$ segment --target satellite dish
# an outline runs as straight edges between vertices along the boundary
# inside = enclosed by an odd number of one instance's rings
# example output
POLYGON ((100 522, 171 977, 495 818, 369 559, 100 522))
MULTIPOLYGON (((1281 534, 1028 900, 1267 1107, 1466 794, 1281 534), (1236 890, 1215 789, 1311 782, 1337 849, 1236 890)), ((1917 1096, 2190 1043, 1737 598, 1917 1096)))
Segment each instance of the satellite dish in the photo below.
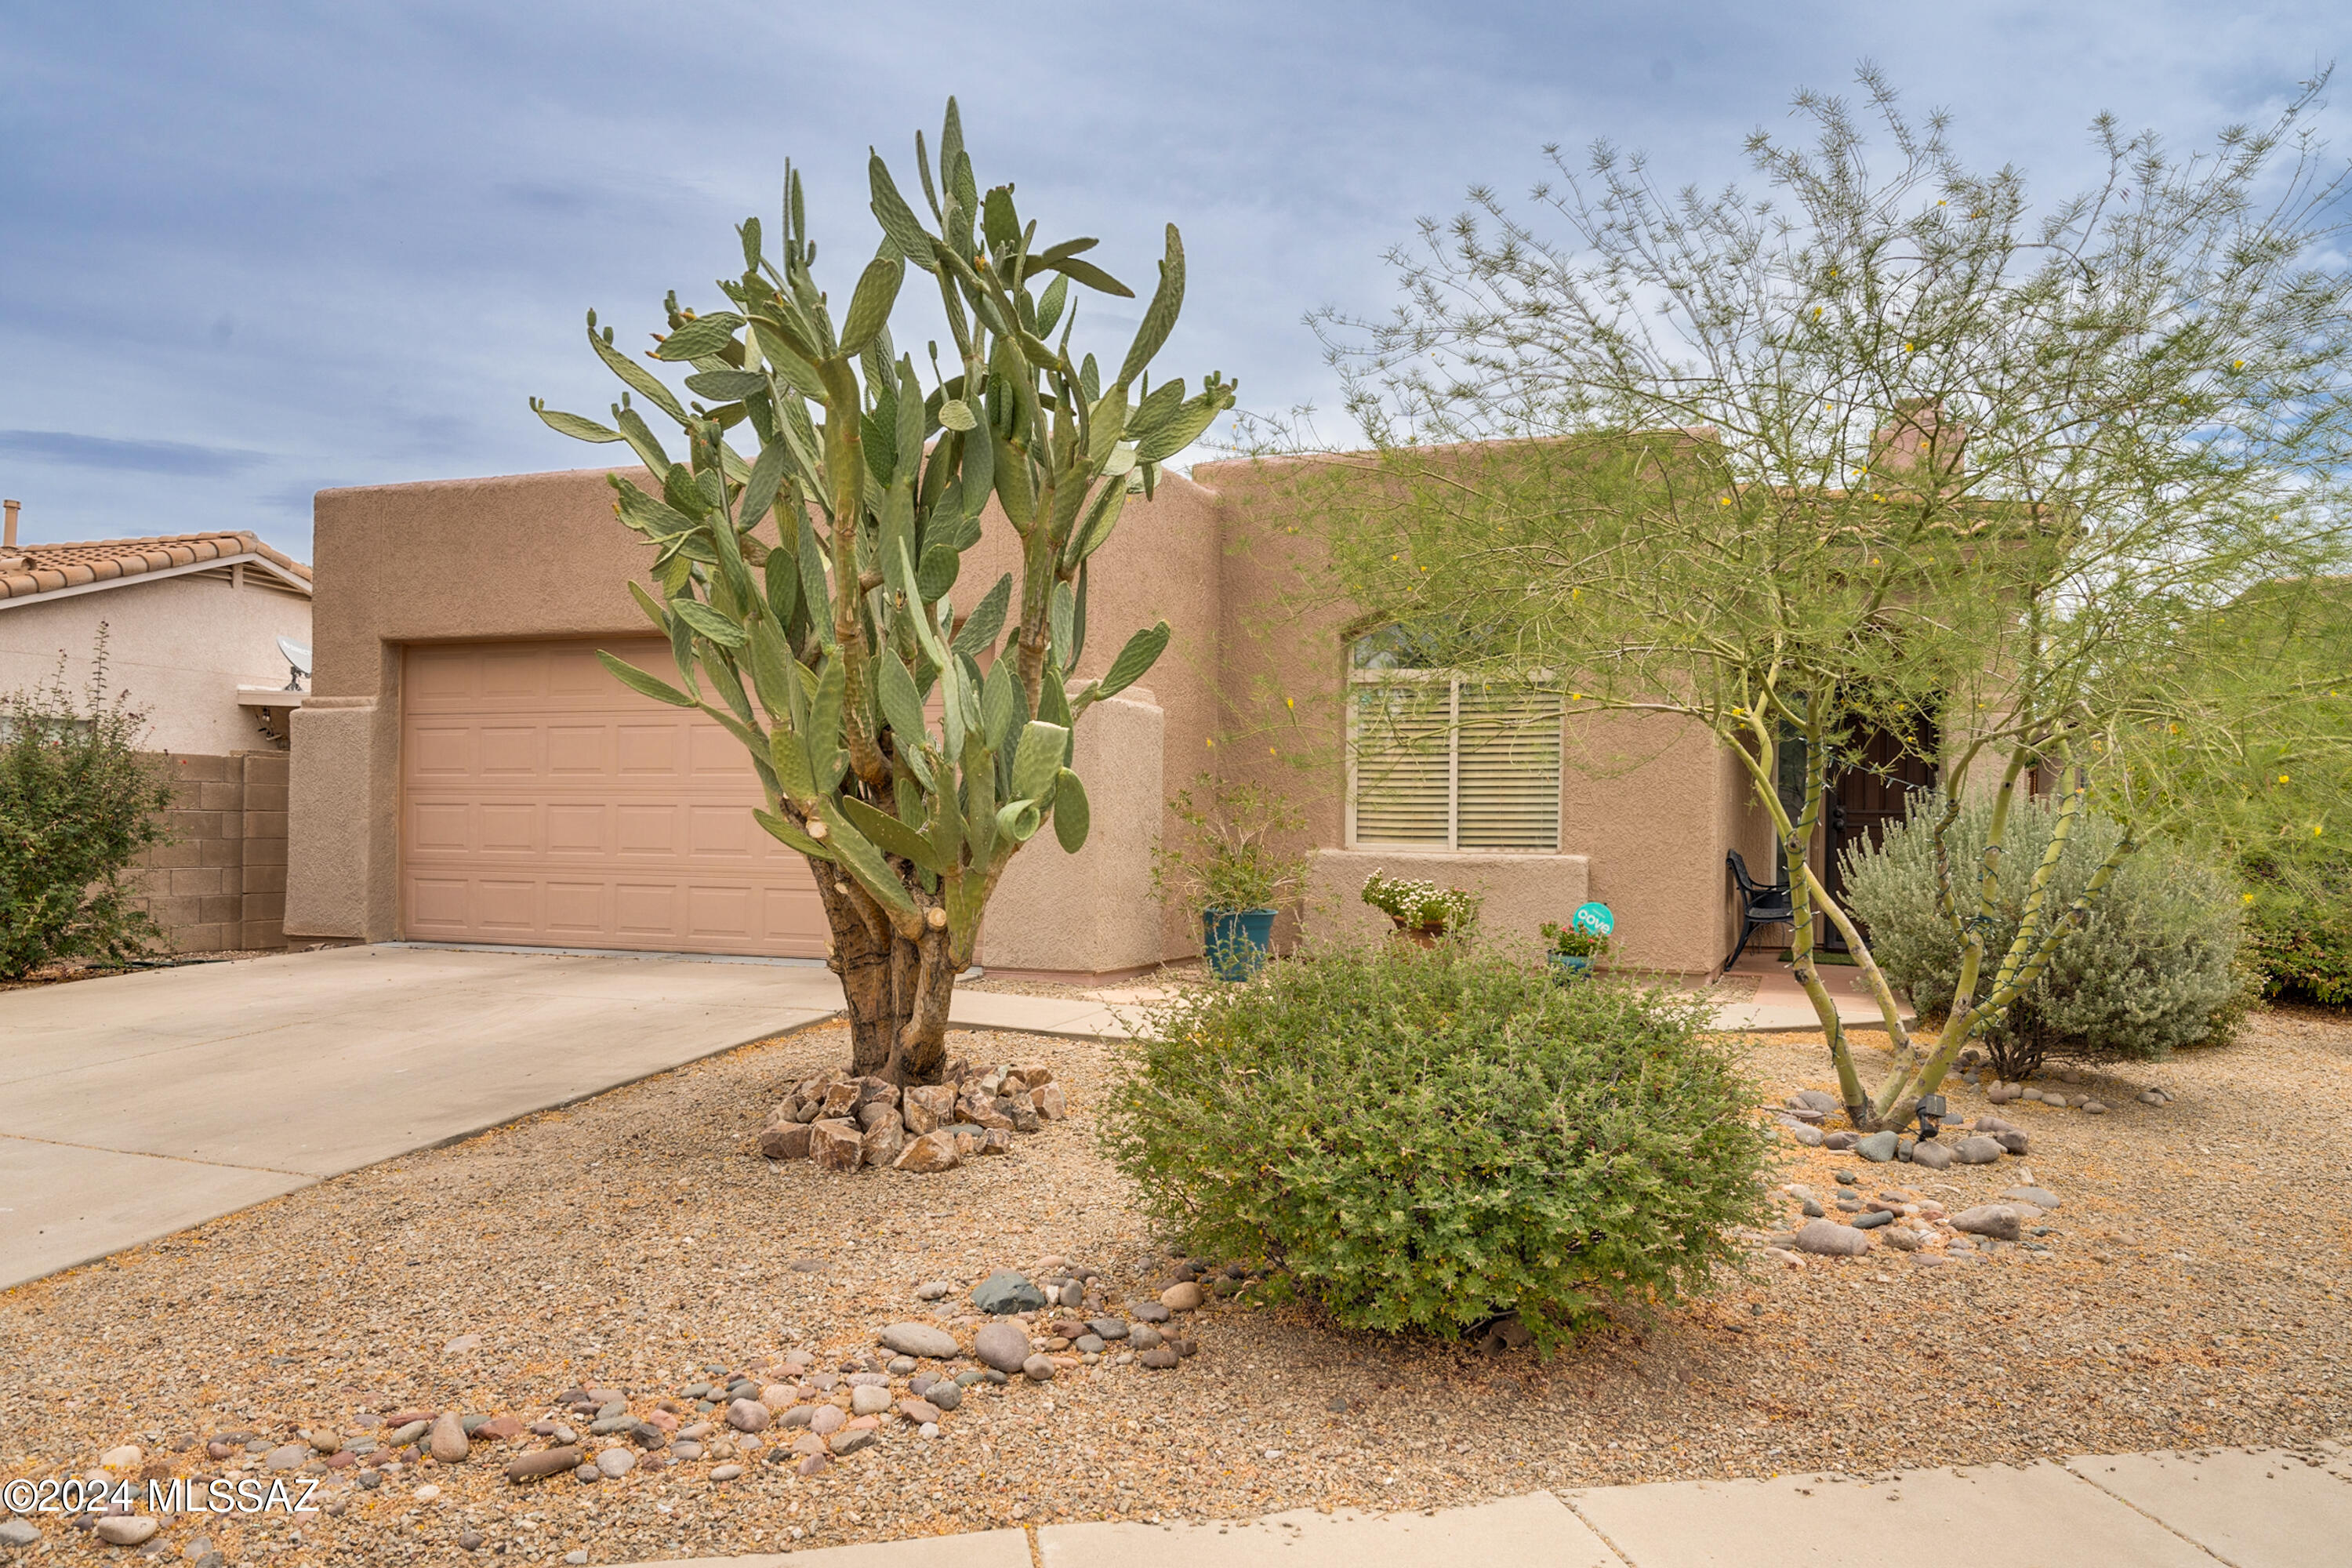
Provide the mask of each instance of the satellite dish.
POLYGON ((301 691, 301 679, 310 673, 313 655, 310 647, 280 635, 276 640, 278 647, 289 665, 289 681, 286 690, 301 691))

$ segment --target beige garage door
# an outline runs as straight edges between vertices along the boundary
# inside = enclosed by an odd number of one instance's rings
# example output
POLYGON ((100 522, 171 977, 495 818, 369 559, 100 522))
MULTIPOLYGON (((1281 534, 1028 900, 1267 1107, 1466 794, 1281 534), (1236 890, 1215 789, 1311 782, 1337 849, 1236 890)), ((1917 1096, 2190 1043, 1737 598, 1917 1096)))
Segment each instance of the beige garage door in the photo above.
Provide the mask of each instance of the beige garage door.
MULTIPOLYGON (((816 957, 825 953, 824 919, 805 862, 761 830, 749 814, 761 794, 740 744, 704 716, 643 699, 616 683, 593 657, 599 643, 506 643, 417 647, 406 652, 403 713, 402 884, 405 936, 415 940, 816 957)), ((600 644, 674 682, 667 646, 648 637, 600 644)))

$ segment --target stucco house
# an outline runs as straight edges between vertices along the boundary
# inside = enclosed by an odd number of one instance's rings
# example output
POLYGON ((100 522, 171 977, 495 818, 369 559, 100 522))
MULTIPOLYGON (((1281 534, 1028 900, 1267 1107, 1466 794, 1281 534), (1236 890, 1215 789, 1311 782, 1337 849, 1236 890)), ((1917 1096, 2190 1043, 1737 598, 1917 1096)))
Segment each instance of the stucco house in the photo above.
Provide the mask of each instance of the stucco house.
MULTIPOLYGON (((316 552, 322 603, 313 689, 295 716, 287 927, 292 940, 413 940, 820 958, 825 931, 806 867, 751 822, 758 787, 734 741, 699 716, 638 698, 606 677, 593 657, 601 647, 666 674, 669 657, 625 592, 649 554, 614 518, 604 469, 329 490, 315 502, 316 552)), ((1598 898, 1616 911, 1622 963, 1696 979, 1715 974, 1739 931, 1725 854, 1770 865, 1770 832, 1735 763, 1701 731, 1670 720, 1489 713, 1475 690, 1447 694, 1434 767, 1370 766, 1377 742, 1350 721, 1392 676, 1348 640, 1346 607, 1301 597, 1303 533, 1285 525, 1281 474, 1238 460, 1166 476, 1149 502, 1138 496, 1094 566, 1087 676, 1136 629, 1165 617, 1174 639, 1146 683, 1095 708, 1080 729, 1078 765, 1094 804, 1095 833, 1076 858, 1041 842, 1016 858, 987 916, 979 957, 992 972, 1114 977, 1198 951, 1199 931, 1151 901, 1149 857, 1170 796, 1205 770, 1279 788, 1307 814, 1315 865, 1309 926, 1381 928, 1356 896, 1373 868, 1486 892, 1488 931, 1532 945, 1538 924, 1598 898), (1479 745, 1507 721, 1513 744, 1479 745)), ((963 569, 973 596, 1015 560, 994 512, 963 569)))
POLYGON ((110 691, 123 691, 150 719, 148 741, 176 785, 169 826, 176 841, 155 851, 144 879, 146 901, 174 947, 190 952, 282 946, 287 746, 290 714, 302 700, 278 639, 307 646, 312 638, 312 584, 310 569, 244 531, 20 545, 18 501, 8 500, 0 547, 0 691, 46 684, 64 662, 66 681, 78 690, 88 679, 100 626, 107 629, 110 691))

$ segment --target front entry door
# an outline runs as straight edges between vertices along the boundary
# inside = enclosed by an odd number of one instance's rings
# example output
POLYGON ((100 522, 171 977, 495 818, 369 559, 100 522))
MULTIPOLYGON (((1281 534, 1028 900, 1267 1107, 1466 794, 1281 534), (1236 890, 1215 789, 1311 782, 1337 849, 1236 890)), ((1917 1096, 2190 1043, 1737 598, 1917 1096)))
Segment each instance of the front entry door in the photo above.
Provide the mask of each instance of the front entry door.
MULTIPOLYGON (((1855 844, 1879 845, 1888 826, 1905 818, 1910 794, 1933 789, 1937 779, 1933 728, 1926 727, 1908 747, 1896 736, 1874 731, 1865 734, 1857 752, 1837 769, 1828 785, 1825 887, 1843 908, 1844 894, 1843 861, 1845 850, 1855 844)), ((1824 921, 1823 946, 1843 952, 1843 938, 1824 921)))

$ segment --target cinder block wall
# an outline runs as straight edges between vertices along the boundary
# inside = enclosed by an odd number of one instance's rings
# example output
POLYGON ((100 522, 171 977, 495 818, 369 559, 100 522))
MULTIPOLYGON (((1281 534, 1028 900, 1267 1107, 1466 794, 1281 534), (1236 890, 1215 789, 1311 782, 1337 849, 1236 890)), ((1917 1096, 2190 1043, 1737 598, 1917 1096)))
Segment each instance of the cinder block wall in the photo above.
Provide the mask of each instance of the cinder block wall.
POLYGON ((215 756, 169 754, 159 759, 173 784, 173 804, 165 817, 173 842, 151 851, 142 876, 144 906, 163 929, 170 947, 184 952, 283 948, 289 753, 274 751, 215 756))

